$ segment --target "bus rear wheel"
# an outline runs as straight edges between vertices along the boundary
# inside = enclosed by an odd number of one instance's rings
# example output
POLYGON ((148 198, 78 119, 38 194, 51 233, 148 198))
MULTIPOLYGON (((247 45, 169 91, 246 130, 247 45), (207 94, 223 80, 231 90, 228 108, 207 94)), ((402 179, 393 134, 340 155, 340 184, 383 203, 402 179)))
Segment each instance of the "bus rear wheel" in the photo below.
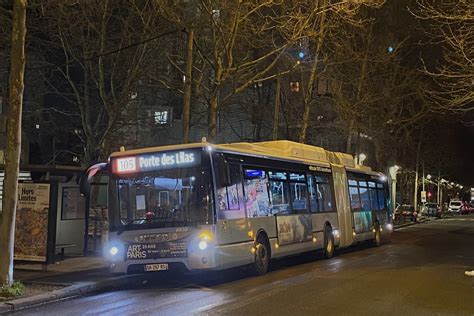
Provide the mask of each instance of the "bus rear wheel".
POLYGON ((332 229, 330 227, 326 227, 324 235, 324 254, 325 258, 329 259, 333 257, 334 253, 334 237, 332 233, 332 229))
POLYGON ((267 239, 263 236, 259 236, 255 244, 254 249, 255 249, 254 254, 254 262, 252 265, 252 270, 253 274, 258 275, 263 275, 268 271, 270 263, 270 258, 269 243, 267 239))
POLYGON ((374 226, 375 232, 374 238, 373 242, 376 247, 378 247, 380 246, 382 242, 381 239, 381 235, 380 226, 378 222, 376 222, 374 226))

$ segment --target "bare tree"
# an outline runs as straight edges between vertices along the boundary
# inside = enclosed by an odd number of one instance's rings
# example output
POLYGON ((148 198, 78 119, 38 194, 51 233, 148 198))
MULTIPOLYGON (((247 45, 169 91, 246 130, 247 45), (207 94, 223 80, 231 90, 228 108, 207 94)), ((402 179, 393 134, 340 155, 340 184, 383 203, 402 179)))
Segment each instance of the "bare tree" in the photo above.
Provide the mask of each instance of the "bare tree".
POLYGON ((24 82, 24 72, 26 60, 25 49, 26 25, 26 0, 15 0, 13 4, 13 12, 11 38, 10 63, 8 115, 7 137, 6 141, 7 145, 5 159, 5 174, 2 211, 0 219, 0 263, 0 285, 4 285, 11 286, 13 279, 13 267, 15 224, 17 199, 19 166, 20 162, 21 140, 21 128, 24 82))
POLYGON ((49 50, 54 56, 54 60, 50 60, 50 67, 54 67, 54 72, 45 67, 45 80, 51 93, 55 94, 61 98, 67 108, 72 105, 80 115, 80 123, 83 133, 75 133, 84 147, 84 159, 87 164, 97 160, 102 152, 105 141, 118 122, 122 119, 141 82, 145 81, 154 70, 160 52, 158 39, 173 32, 162 24, 162 17, 153 1, 106 1, 50 1, 42 4, 42 27, 47 27, 49 37, 47 42, 43 41, 43 46, 50 45, 49 50), (57 60, 64 60, 59 64, 57 60))
POLYGON ((436 2, 425 0, 417 0, 417 6, 410 7, 411 12, 418 18, 425 21, 426 26, 425 31, 431 39, 431 43, 443 47, 443 59, 438 65, 427 61, 424 65, 422 71, 431 76, 435 83, 434 87, 426 90, 427 94, 431 97, 441 111, 466 112, 474 109, 474 92, 472 88, 474 84, 474 3, 470 1, 446 1, 436 2))

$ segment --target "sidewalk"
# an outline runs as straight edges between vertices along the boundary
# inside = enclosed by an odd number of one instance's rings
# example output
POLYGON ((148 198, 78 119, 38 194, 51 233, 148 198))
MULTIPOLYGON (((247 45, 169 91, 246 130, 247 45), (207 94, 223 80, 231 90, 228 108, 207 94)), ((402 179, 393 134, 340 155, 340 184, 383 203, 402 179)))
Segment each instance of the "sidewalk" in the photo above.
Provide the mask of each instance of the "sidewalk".
POLYGON ((71 257, 47 266, 47 270, 44 270, 42 265, 38 264, 21 264, 15 265, 14 275, 14 279, 22 282, 26 287, 26 294, 22 297, 3 302, 0 302, 0 314, 66 298, 75 296, 84 295, 88 293, 101 290, 105 288, 121 286, 128 281, 126 275, 120 276, 113 276, 109 271, 105 260, 101 257, 71 257))
POLYGON ((110 276, 105 260, 101 257, 95 256, 89 257, 71 257, 53 264, 47 265, 47 271, 43 270, 43 266, 39 264, 19 264, 15 265, 14 275, 14 279, 22 282, 39 283, 44 283, 71 284, 82 281, 89 281, 104 277, 105 276, 110 276))

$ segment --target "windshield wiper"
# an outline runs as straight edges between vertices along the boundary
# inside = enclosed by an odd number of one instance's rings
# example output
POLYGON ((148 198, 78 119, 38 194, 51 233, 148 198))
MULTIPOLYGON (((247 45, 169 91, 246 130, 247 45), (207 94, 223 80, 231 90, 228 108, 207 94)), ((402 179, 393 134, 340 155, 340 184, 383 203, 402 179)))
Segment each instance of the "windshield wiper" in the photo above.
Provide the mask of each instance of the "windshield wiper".
POLYGON ((132 225, 141 221, 144 221, 144 225, 148 224, 152 222, 157 222, 164 223, 170 226, 186 225, 193 222, 191 219, 187 218, 183 220, 171 219, 173 218, 165 217, 155 217, 150 219, 144 218, 139 218, 131 220, 127 223, 121 226, 117 231, 117 235, 121 234, 125 231, 132 225))

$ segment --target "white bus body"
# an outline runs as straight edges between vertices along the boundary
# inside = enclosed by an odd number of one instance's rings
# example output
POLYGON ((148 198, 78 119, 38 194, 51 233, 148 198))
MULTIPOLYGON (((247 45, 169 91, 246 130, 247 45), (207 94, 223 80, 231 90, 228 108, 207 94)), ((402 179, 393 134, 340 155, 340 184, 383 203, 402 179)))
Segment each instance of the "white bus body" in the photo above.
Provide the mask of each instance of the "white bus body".
MULTIPOLYGON (((322 248, 330 258, 335 247, 343 248, 364 240, 375 240, 378 245, 381 239, 389 238, 392 228, 387 189, 381 174, 364 167, 354 165, 350 155, 329 152, 320 148, 287 141, 276 141, 250 144, 245 143, 218 145, 203 143, 160 147, 114 153, 110 157, 108 169, 110 173, 109 204, 110 231, 105 253, 113 272, 126 273, 167 270, 180 266, 190 270, 217 270, 250 264, 255 266, 260 256, 274 259, 322 248), (262 239, 266 249, 261 249, 262 239)), ((265 272, 267 267, 260 267, 259 273, 265 272)))

